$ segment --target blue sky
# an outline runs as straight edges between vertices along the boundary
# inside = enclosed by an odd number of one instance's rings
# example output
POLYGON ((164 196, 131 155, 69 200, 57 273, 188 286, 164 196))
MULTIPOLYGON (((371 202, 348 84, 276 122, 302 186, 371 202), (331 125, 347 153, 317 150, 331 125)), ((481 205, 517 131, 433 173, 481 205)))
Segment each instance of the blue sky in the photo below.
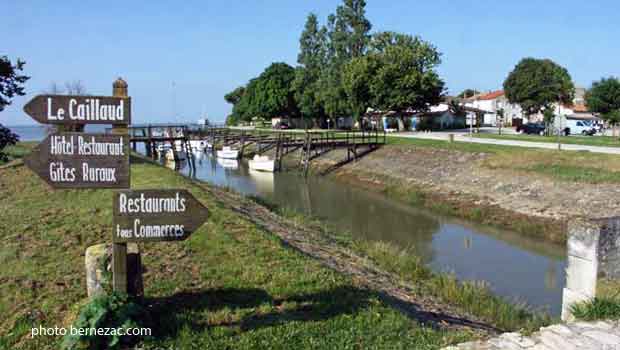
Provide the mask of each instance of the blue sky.
MULTIPOLYGON (((32 77, 26 85, 28 94, 0 113, 0 123, 7 125, 34 124, 32 120, 22 113, 22 107, 29 98, 48 89, 51 83, 81 80, 90 94, 110 95, 112 81, 120 75, 127 80, 132 101, 133 114, 135 122, 194 121, 204 112, 213 120, 223 120, 230 110, 222 95, 257 75, 270 63, 280 61, 295 64, 298 47, 298 39, 308 13, 315 12, 323 23, 340 2, 335 0, 191 1, 29 1, 3 0, 0 13, 1 55, 27 60, 26 73, 32 77)), ((469 1, 390 1, 368 0, 367 15, 373 24, 373 30, 389 30, 418 35, 436 45, 444 55, 439 71, 451 93, 457 93, 468 86, 488 91, 500 88, 503 80, 520 58, 528 56, 551 58, 568 69, 577 85, 586 87, 603 76, 620 76, 617 15, 620 11, 620 3, 613 1, 469 1)))

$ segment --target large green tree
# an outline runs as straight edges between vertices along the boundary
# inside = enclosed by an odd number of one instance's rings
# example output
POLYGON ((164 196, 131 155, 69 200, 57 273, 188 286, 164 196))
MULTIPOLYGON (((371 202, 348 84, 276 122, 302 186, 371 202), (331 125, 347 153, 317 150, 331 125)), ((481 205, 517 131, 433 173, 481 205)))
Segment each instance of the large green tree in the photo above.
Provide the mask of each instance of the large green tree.
POLYGON ((304 30, 300 38, 300 50, 297 61, 299 65, 295 71, 295 78, 292 85, 296 102, 299 108, 301 116, 308 119, 312 118, 319 119, 324 116, 324 112, 323 107, 319 98, 319 88, 318 84, 321 73, 326 63, 326 28, 319 28, 318 21, 316 15, 311 13, 307 19, 304 30))
POLYGON ((23 69, 25 62, 19 59, 17 59, 16 63, 12 63, 7 56, 2 56, 0 59, 0 111, 3 111, 5 107, 11 104, 12 100, 16 96, 23 96, 25 93, 23 84, 30 78, 22 74, 23 69))
POLYGON ((566 69, 560 66, 551 60, 547 59, 523 58, 516 66, 506 79, 503 84, 506 95, 510 103, 519 104, 525 113, 529 116, 540 112, 546 109, 552 108, 554 103, 563 103, 568 104, 572 102, 574 95, 574 86, 570 75, 566 69))
POLYGON ((440 54, 435 47, 417 37, 393 32, 381 32, 374 35, 370 45, 371 49, 367 55, 354 59, 345 65, 343 72, 343 80, 349 103, 357 116, 371 106, 386 111, 396 111, 402 118, 402 112, 411 109, 415 111, 425 111, 430 106, 441 102, 444 88, 444 83, 439 77, 435 70, 436 66, 440 63, 440 54))
POLYGON ((318 85, 319 89, 319 98, 325 112, 330 117, 348 116, 352 114, 351 105, 347 99, 342 76, 344 65, 353 59, 364 56, 367 50, 370 39, 370 31, 372 27, 370 21, 366 18, 365 11, 366 2, 362 0, 346 0, 336 9, 336 13, 329 16, 326 28, 327 39, 326 52, 326 67, 322 70, 318 85))
POLYGON ((295 69, 286 63, 273 63, 262 72, 257 78, 251 79, 244 89, 238 88, 225 96, 226 100, 234 104, 232 113, 228 118, 228 123, 243 121, 249 122, 255 118, 259 118, 267 120, 273 117, 298 116, 298 111, 293 94, 292 83, 295 76, 295 69))
POLYGON ((349 104, 354 117, 358 119, 367 111, 368 107, 372 107, 373 95, 371 90, 371 86, 380 64, 377 55, 368 55, 361 57, 355 58, 348 63, 343 68, 343 86, 346 93, 349 104))
POLYGON ((604 78, 599 81, 593 83, 591 89, 590 88, 586 94, 585 99, 589 110, 596 113, 599 113, 602 119, 603 119, 615 128, 620 122, 620 79, 613 77, 608 78, 604 78))
POLYGON ((378 61, 378 68, 370 86, 373 98, 372 102, 376 107, 386 111, 390 110, 399 113, 409 109, 416 111, 426 111, 428 107, 441 102, 445 84, 440 78, 435 69, 441 63, 440 54, 433 45, 416 37, 408 35, 388 32, 376 35, 383 41, 387 38, 391 38, 392 45, 383 46, 375 45, 376 49, 368 55, 378 61))

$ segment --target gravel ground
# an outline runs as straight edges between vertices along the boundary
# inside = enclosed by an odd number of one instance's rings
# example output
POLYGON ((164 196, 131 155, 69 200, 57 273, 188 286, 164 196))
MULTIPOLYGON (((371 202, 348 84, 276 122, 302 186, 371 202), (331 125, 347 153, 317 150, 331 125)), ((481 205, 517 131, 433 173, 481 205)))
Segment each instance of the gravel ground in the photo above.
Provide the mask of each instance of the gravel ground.
MULTIPOLYGON (((426 147, 404 146, 386 146, 357 161, 348 164, 337 170, 338 174, 366 174, 365 177, 376 175, 376 178, 364 179, 377 183, 378 179, 386 176, 402 183, 411 183, 432 192, 436 192, 454 197, 465 195, 475 198, 474 202, 489 205, 497 205, 504 209, 529 216, 548 218, 561 221, 573 219, 577 217, 593 218, 617 216, 620 205, 620 186, 612 184, 592 184, 561 182, 539 174, 486 168, 482 164, 489 155, 482 153, 472 153, 426 147)), ((336 150, 320 158, 322 162, 332 163, 344 159, 346 151, 336 150)))

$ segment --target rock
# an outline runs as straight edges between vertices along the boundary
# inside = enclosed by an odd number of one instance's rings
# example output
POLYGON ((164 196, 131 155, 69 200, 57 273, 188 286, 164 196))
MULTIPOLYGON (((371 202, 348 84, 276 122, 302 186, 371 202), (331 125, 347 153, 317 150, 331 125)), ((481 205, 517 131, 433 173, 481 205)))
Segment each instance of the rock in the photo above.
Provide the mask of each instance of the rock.
MULTIPOLYGON (((87 294, 89 298, 98 295, 108 293, 112 290, 112 243, 106 244, 99 244, 91 246, 86 249, 85 260, 87 294)), ((138 245, 134 243, 129 243, 127 248, 128 280, 128 294, 136 296, 143 296, 143 291, 142 272, 141 259, 138 245)))

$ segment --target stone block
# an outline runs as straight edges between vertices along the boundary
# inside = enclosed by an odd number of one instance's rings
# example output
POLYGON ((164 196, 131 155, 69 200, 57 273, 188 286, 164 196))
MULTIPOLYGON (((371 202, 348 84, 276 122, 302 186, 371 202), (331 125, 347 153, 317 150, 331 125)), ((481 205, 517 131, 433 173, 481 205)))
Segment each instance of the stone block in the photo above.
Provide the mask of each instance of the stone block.
MULTIPOLYGON (((86 280, 88 297, 92 297, 96 295, 104 294, 112 290, 112 270, 111 266, 112 260, 112 244, 97 244, 87 248, 85 255, 86 280)), ((129 243, 127 250, 128 280, 128 294, 139 297, 143 296, 143 286, 141 257, 138 245, 134 243, 129 243)))
POLYGON ((596 292, 596 284, 598 277, 598 265, 596 261, 591 261, 569 255, 567 258, 566 277, 566 288, 570 289, 573 291, 589 296, 594 297, 596 292))

